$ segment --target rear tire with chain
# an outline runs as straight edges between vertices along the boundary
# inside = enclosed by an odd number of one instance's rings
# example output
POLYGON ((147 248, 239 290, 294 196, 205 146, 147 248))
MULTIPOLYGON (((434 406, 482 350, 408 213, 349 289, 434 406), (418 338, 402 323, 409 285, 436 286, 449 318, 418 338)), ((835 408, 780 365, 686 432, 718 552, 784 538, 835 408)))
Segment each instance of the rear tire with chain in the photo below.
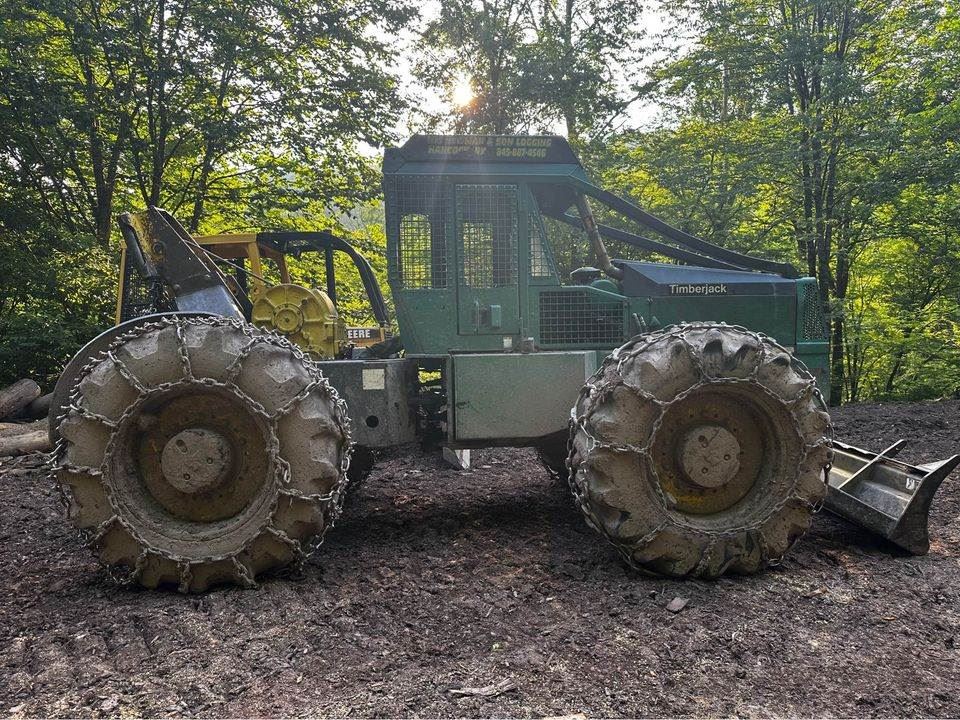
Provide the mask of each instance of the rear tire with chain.
POLYGON ((75 385, 68 410, 58 420, 59 441, 53 457, 55 475, 68 501, 69 515, 114 577, 149 587, 174 584, 182 591, 202 591, 221 582, 251 587, 258 575, 303 559, 322 538, 340 511, 350 453, 349 427, 344 404, 322 376, 319 366, 286 339, 236 320, 217 317, 197 318, 168 317, 133 327, 87 364, 75 385))
POLYGON ((607 538, 632 567, 667 576, 716 577, 726 572, 752 573, 780 558, 805 531, 826 493, 826 471, 830 458, 830 420, 812 374, 784 348, 768 338, 739 327, 701 323, 689 324, 634 338, 609 356, 580 392, 572 427, 571 488, 589 524, 607 538))

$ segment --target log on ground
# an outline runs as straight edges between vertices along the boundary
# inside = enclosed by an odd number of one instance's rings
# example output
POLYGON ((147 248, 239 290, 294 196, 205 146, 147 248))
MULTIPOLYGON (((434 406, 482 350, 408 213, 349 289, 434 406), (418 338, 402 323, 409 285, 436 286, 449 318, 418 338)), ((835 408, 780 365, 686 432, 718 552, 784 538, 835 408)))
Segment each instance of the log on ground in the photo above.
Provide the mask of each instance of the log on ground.
POLYGON ((11 428, 9 423, 6 428, 0 430, 0 457, 6 457, 25 454, 32 452, 49 450, 51 447, 47 425, 46 421, 38 421, 33 423, 21 425, 11 428))
POLYGON ((37 422, 17 422, 11 421, 9 422, 0 422, 0 436, 9 436, 23 434, 39 429, 41 425, 37 422))
POLYGON ((41 392, 40 388, 34 380, 22 379, 9 386, 0 390, 0 419, 9 417, 18 412, 40 396, 41 392))
POLYGON ((26 417, 35 420, 43 419, 48 415, 52 403, 53 393, 48 393, 37 398, 30 402, 26 407, 24 411, 26 417))

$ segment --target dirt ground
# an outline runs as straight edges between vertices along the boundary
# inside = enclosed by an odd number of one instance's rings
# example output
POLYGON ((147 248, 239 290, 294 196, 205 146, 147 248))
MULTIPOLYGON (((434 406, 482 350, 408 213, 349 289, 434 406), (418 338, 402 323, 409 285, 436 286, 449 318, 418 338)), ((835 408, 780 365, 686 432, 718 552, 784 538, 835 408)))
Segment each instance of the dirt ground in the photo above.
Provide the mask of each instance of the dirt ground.
MULTIPOLYGON (((19 716, 543 716, 579 713, 600 716, 959 716, 960 698, 960 476, 948 478, 933 506, 931 554, 921 558, 904 556, 825 512, 780 566, 755 577, 681 583, 638 576, 587 528, 567 495, 557 490, 529 450, 475 451, 473 471, 446 469, 434 456, 398 455, 378 465, 322 548, 299 575, 270 579, 253 591, 224 589, 193 597, 115 587, 64 522, 55 491, 30 457, 0 464, 0 697, 0 715, 19 716), (676 615, 664 607, 677 596, 690 602, 676 615), (488 697, 453 692, 465 688, 487 688, 488 697)), ((960 451, 960 401, 853 406, 834 413, 838 437, 876 450, 903 436, 912 441, 902 456, 925 462, 960 451)))

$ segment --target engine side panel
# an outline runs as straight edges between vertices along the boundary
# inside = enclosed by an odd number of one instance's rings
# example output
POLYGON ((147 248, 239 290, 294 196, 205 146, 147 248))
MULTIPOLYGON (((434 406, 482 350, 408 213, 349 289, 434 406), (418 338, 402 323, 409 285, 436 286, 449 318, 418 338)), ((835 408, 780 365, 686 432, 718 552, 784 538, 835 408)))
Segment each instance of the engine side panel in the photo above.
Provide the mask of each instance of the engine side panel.
POLYGON ((499 444, 516 444, 566 431, 571 409, 583 384, 598 367, 598 353, 591 351, 465 354, 452 356, 454 442, 461 443, 495 441, 499 444))

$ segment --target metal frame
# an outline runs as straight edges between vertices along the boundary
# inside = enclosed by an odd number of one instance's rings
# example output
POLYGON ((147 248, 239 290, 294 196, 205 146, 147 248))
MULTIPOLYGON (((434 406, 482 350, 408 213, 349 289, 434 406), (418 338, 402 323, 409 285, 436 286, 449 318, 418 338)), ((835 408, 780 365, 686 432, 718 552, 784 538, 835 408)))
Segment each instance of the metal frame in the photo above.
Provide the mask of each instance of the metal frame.
POLYGON ((327 231, 274 231, 260 233, 256 235, 258 245, 272 249, 282 256, 291 256, 298 258, 305 253, 314 251, 324 253, 325 259, 327 293, 333 302, 337 301, 335 272, 333 262, 335 252, 343 252, 351 259, 357 270, 371 306, 371 310, 378 324, 384 328, 389 327, 390 322, 386 303, 372 267, 367 259, 361 254, 347 241, 327 231))

